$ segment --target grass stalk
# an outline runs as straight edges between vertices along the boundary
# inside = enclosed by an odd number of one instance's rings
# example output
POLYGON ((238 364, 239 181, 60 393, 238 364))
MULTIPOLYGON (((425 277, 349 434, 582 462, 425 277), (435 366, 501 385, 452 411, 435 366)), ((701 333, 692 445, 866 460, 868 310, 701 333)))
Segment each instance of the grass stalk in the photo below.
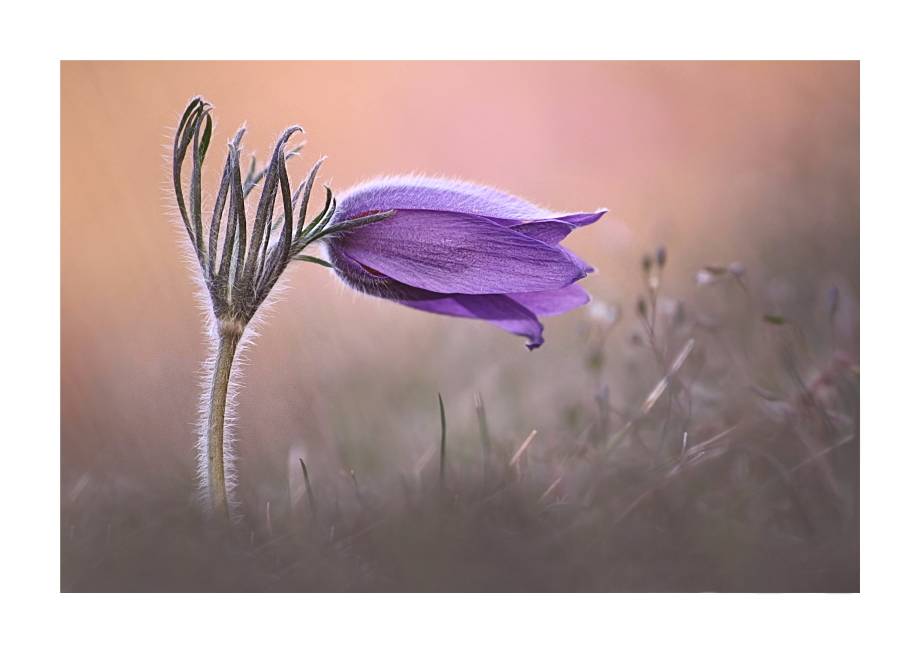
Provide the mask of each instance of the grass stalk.
POLYGON ((488 429, 483 401, 480 394, 476 392, 475 399, 475 403, 483 455, 483 491, 484 493, 490 474, 491 450, 491 442, 488 429))
POLYGON ((440 441, 440 455, 439 478, 439 498, 443 497, 446 455, 446 421, 443 401, 442 396, 438 393, 440 417, 441 434, 440 441))

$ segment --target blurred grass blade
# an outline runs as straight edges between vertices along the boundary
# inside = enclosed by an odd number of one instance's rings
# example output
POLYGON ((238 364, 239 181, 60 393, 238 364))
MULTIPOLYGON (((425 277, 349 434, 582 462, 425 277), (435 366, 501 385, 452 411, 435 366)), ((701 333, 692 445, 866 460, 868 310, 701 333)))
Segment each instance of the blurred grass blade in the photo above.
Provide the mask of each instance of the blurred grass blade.
POLYGON ((312 514, 316 516, 316 508, 315 501, 310 482, 306 466, 303 460, 299 459, 305 483, 307 493, 308 501, 310 505, 312 514))
POLYGON ((554 481, 540 497, 536 502, 539 503, 549 496, 552 491, 557 487, 562 480, 561 476, 554 481))
POLYGON ((672 364, 669 371, 659 382, 648 396, 641 409, 642 414, 647 414, 653 408, 655 404, 664 392, 668 384, 686 360, 695 344, 695 340, 690 338, 672 364))
POLYGON ((489 434, 483 402, 480 394, 476 392, 475 399, 476 410, 481 442, 483 451, 483 486, 487 481, 489 476, 491 460, 491 442, 489 434))
POLYGON ((607 451, 610 452, 614 450, 625 438, 631 431, 635 424, 635 420, 631 420, 625 425, 611 438, 609 443, 607 446, 607 451))
POLYGON ((366 509, 366 503, 363 495, 359 487, 356 476, 354 470, 350 470, 350 474, 356 494, 360 504, 362 511, 366 509))
POLYGON ((439 488, 439 496, 443 493, 445 468, 446 450, 446 420, 444 406, 442 396, 438 392, 441 431, 440 446, 439 488))
POLYGON ((536 435, 538 430, 533 430, 527 438, 515 453, 509 463, 508 467, 513 467, 523 453, 530 444, 536 435))

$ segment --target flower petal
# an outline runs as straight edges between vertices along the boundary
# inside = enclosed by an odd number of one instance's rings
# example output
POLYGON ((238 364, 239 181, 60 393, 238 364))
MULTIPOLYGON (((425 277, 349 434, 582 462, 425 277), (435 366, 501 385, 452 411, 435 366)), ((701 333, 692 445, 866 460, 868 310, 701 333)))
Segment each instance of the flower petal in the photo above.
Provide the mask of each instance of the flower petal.
POLYGON ((412 209, 468 213, 510 220, 529 220, 553 217, 552 213, 523 200, 490 188, 457 181, 420 177, 407 176, 377 179, 352 188, 337 197, 336 219, 347 219, 370 213, 395 209, 412 209))
POLYGON ((605 208, 597 212, 591 213, 574 214, 566 216, 560 216, 555 219, 560 220, 573 224, 576 227, 581 227, 592 224, 600 219, 607 211, 605 208))
POLYGON ((577 227, 565 222, 557 220, 542 220, 518 224, 510 227, 514 231, 524 234, 548 245, 556 245, 560 242, 577 227))
POLYGON ((337 275, 349 286, 359 291, 373 296, 396 301, 407 300, 430 300, 444 297, 444 293, 437 293, 408 285, 369 269, 353 259, 344 251, 327 243, 326 256, 334 268, 337 275))
POLYGON ((575 226, 560 220, 552 219, 519 224, 509 227, 515 231, 525 234, 546 244, 555 246, 572 260, 574 264, 582 269, 587 273, 594 272, 594 268, 586 263, 582 259, 566 248, 557 244, 576 228, 575 226))
POLYGON ((591 298, 587 291, 578 285, 574 284, 564 288, 546 291, 527 293, 516 293, 510 294, 507 296, 539 317, 558 315, 588 303, 591 298))
POLYGON ((563 288, 584 277, 591 269, 566 249, 555 247, 476 215, 445 211, 397 210, 393 217, 333 236, 328 243, 329 250, 339 250, 369 270, 415 287, 441 293, 486 294, 503 294, 511 292, 530 292, 563 288))
POLYGON ((489 295, 458 295, 431 300, 413 301, 400 301, 401 304, 420 310, 457 317, 481 319, 513 334, 528 337, 527 347, 532 350, 543 344, 544 340, 542 336, 543 326, 537 319, 536 315, 516 301, 505 295, 493 294, 489 295))
POLYGON ((607 211, 605 208, 593 213, 584 213, 565 215, 559 215, 555 214, 543 217, 537 216, 530 218, 518 219, 496 216, 484 216, 505 226, 512 227, 518 225, 525 224, 538 223, 546 221, 558 221, 570 224, 575 228, 585 226, 593 223, 599 220, 607 211))
POLYGON ((561 313, 589 302, 590 296, 574 283, 594 269, 559 243, 574 229, 597 221, 606 211, 560 215, 493 189, 461 182, 419 177, 390 177, 363 184, 338 196, 333 225, 374 213, 395 211, 387 220, 331 235, 326 239, 327 255, 341 278, 355 289, 427 312, 485 320, 509 332, 527 337, 531 350, 543 343, 542 326, 537 318, 561 313))

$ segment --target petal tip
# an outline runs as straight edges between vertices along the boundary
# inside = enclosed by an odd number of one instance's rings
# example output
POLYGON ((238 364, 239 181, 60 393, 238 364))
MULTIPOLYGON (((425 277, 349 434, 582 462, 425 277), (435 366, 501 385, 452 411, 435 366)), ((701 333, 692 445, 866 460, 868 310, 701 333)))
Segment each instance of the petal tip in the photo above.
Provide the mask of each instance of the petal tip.
POLYGON ((593 214, 589 214, 590 218, 584 222, 584 225, 591 224, 595 222, 605 215, 609 210, 606 208, 598 208, 593 214))

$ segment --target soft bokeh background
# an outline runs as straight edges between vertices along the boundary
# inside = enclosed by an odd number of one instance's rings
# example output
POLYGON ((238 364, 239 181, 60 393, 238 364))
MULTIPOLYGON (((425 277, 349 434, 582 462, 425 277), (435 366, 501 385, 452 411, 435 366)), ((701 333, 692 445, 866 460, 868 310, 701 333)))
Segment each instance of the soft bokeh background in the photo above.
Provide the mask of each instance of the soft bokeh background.
MULTIPOLYGON (((113 502, 122 494, 164 487, 192 498, 199 368, 206 355, 201 316, 173 211, 166 160, 174 128, 189 99, 199 94, 215 107, 216 129, 209 160, 214 189, 222 160, 221 145, 246 123, 244 147, 264 161, 281 130, 294 123, 304 128, 306 145, 289 169, 296 182, 320 156, 328 156, 319 178, 336 192, 375 175, 413 172, 456 177, 493 186, 557 210, 610 210, 602 222, 573 234, 565 243, 600 271, 582 282, 597 300, 620 305, 625 317, 607 355, 628 360, 633 306, 642 287, 638 261, 661 244, 668 248, 667 285, 670 296, 692 298, 697 291, 693 275, 703 266, 742 262, 764 312, 783 314, 803 306, 823 307, 828 287, 839 288, 842 344, 858 361, 859 245, 859 64, 855 62, 630 62, 63 62, 62 67, 62 221, 61 479, 63 505, 84 501, 88 492, 113 502)), ((428 451, 437 432, 437 392, 443 394, 452 433, 475 429, 474 394, 482 394, 493 431, 521 439, 532 429, 553 432, 570 406, 590 401, 602 382, 617 396, 642 396, 649 388, 629 389, 613 371, 601 380, 585 371, 584 310, 544 320, 546 345, 529 353, 520 339, 487 324, 420 313, 345 290, 323 267, 295 264, 248 355, 238 416, 241 494, 259 506, 296 478, 290 465, 300 456, 317 467, 318 482, 352 471, 365 480, 412 468, 428 451)), ((78 529, 105 529, 88 515, 78 529)))

